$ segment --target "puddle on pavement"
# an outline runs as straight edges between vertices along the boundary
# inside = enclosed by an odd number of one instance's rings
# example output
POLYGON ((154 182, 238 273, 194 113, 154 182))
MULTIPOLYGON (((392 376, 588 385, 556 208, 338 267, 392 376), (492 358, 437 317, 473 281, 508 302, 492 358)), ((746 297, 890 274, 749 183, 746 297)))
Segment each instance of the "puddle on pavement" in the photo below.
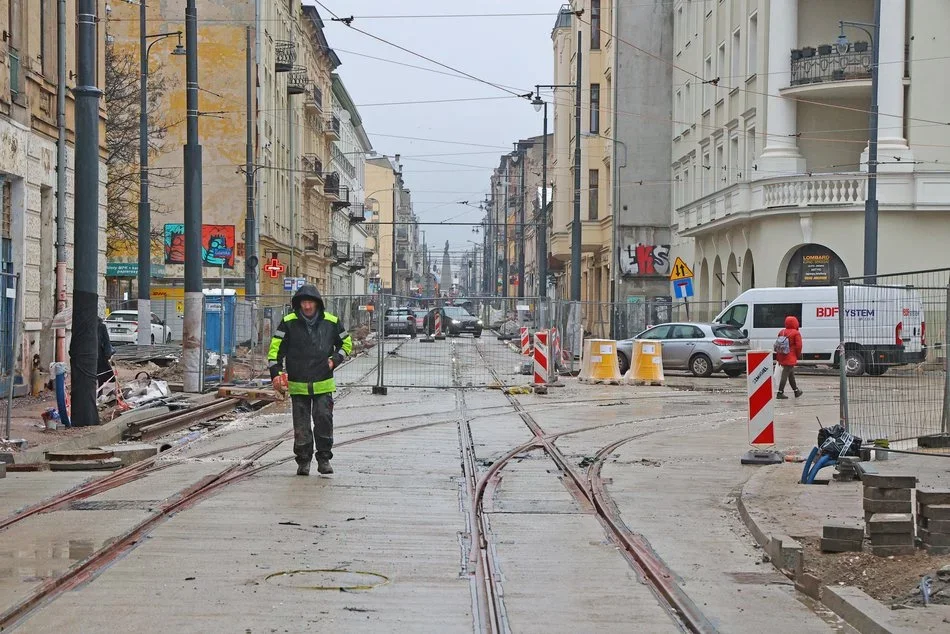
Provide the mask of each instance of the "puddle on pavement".
POLYGON ((42 544, 36 543, 19 548, 9 549, 0 549, 0 582, 36 582, 55 577, 62 574, 75 563, 91 556, 98 548, 93 540, 62 540, 42 544))
POLYGON ((381 574, 363 571, 354 571, 343 569, 317 569, 315 570, 298 570, 278 572, 265 577, 266 582, 280 587, 307 590, 354 591, 369 591, 389 583, 391 579, 381 574))

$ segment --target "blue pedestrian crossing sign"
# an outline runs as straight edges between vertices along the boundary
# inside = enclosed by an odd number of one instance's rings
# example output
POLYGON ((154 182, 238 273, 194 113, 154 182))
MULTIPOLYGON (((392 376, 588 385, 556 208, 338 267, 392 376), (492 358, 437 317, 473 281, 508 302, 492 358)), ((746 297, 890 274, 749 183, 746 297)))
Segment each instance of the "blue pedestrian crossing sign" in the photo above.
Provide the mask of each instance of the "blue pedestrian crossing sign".
POLYGON ((684 278, 673 282, 675 297, 678 299, 684 299, 694 296, 693 281, 691 277, 689 278, 684 278))

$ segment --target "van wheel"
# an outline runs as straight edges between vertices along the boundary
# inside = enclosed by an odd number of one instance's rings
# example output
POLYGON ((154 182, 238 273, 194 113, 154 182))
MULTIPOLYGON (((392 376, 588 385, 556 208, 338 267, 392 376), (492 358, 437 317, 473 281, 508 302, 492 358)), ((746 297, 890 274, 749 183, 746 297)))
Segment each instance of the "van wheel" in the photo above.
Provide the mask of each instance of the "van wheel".
POLYGON ((710 377, 713 371, 713 367, 710 358, 704 354, 696 354, 690 361, 689 367, 691 372, 698 377, 710 377))
POLYGON ((845 353, 845 363, 846 375, 852 377, 862 376, 866 370, 866 362, 862 353, 857 350, 847 350, 845 353))

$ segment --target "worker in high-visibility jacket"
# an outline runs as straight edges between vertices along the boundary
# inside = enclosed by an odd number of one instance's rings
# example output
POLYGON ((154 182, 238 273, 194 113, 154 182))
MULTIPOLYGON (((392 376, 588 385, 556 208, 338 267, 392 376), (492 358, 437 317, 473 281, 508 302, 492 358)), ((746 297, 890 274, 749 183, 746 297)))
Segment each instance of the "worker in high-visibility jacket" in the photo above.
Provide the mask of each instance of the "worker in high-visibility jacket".
POLYGON ((338 367, 352 350, 352 340, 338 317, 326 311, 322 297, 314 285, 306 284, 297 291, 292 300, 293 312, 285 316, 273 335, 268 356, 271 379, 276 390, 289 393, 291 397, 294 432, 294 454, 298 466, 297 475, 308 476, 315 448, 319 474, 334 473, 331 466, 333 438, 333 395, 335 391, 334 368, 338 367), (286 360, 286 376, 282 372, 286 360))

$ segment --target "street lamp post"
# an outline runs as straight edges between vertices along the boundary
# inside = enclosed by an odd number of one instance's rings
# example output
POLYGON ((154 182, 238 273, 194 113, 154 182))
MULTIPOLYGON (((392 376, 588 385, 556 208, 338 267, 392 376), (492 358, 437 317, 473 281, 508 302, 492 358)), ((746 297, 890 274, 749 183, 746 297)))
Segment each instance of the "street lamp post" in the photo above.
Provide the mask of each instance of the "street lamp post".
POLYGON ((525 176, 526 153, 520 142, 515 144, 515 150, 512 155, 512 160, 521 165, 518 212, 519 226, 516 235, 518 245, 517 250, 518 282, 517 297, 522 300, 525 296, 524 282, 525 276, 525 176))
POLYGON ((878 206, 877 191, 879 95, 879 53, 881 10, 881 0, 875 0, 874 20, 872 24, 848 21, 839 21, 840 32, 837 45, 839 52, 847 52, 848 44, 844 31, 845 25, 860 29, 869 35, 872 54, 871 69, 871 103, 869 117, 868 173, 868 184, 865 205, 864 250, 864 275, 872 278, 866 281, 873 283, 873 277, 877 275, 878 243, 878 206))
MULTIPOLYGON (((580 180, 580 71, 578 70, 577 84, 558 84, 536 85, 534 98, 530 101, 537 112, 543 109, 542 189, 541 228, 539 232, 539 273, 540 279, 539 290, 542 297, 547 295, 547 177, 547 146, 548 124, 547 101, 540 99, 540 89, 574 88, 576 92, 576 102, 575 123, 576 129, 574 167, 575 175, 574 226, 579 229, 580 215, 580 200, 579 196, 580 180)), ((580 279, 579 275, 580 235, 578 230, 576 244, 572 230, 572 266, 571 299, 576 301, 580 300, 580 279), (574 294, 574 277, 575 269, 577 274, 577 295, 574 294), (575 251, 577 255, 577 267, 574 266, 574 255, 575 251)), ((580 70, 580 58, 577 66, 580 70)), ((578 44, 578 55, 580 55, 580 49, 578 44)))
POLYGON ((138 299, 137 303, 139 328, 138 333, 138 345, 147 345, 151 343, 151 328, 143 326, 151 322, 150 294, 151 268, 151 226, 149 192, 148 121, 148 101, 147 97, 148 73, 148 59, 151 47, 163 39, 177 35, 178 43, 171 55, 185 55, 186 51, 181 42, 182 31, 168 32, 146 35, 147 7, 146 2, 141 2, 139 16, 140 48, 140 97, 139 138, 140 186, 138 209, 138 299), (148 45, 148 39, 154 40, 148 45))
POLYGON ((203 358, 201 341, 203 304, 203 267, 201 237, 202 223, 202 160, 198 121, 198 34, 196 0, 187 0, 185 12, 185 27, 187 60, 186 67, 186 92, 187 142, 183 149, 184 161, 184 213, 185 247, 184 282, 185 299, 183 329, 183 390, 187 393, 200 393, 203 358))

